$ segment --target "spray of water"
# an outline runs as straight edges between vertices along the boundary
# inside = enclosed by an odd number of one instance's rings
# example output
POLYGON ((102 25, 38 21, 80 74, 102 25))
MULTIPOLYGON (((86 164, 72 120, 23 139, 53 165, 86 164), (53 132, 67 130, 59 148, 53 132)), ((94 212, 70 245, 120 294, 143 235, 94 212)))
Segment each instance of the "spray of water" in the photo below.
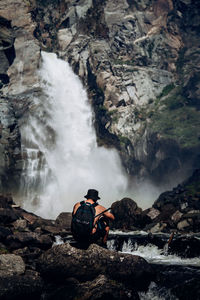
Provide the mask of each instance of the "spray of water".
POLYGON ((92 122, 92 110, 88 100, 87 95, 79 79, 73 72, 67 63, 57 58, 55 54, 42 52, 42 64, 39 73, 42 90, 41 96, 35 99, 31 114, 27 123, 21 129, 24 152, 28 153, 27 160, 29 165, 25 167, 21 188, 23 190, 28 186, 25 197, 24 203, 24 207, 44 217, 54 218, 62 211, 71 211, 74 203, 81 200, 89 188, 94 188, 99 190, 102 204, 106 206, 119 199, 126 194, 128 182, 126 177, 123 171, 119 157, 116 151, 97 146, 95 133, 92 122))

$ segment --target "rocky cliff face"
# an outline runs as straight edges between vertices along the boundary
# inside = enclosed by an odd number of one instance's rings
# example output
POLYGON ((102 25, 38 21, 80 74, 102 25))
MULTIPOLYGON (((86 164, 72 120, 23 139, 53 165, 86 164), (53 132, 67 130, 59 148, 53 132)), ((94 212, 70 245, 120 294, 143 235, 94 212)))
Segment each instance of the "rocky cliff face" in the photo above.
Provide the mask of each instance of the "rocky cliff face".
POLYGON ((1 24, 0 35, 2 47, 0 54, 2 58, 1 80, 7 103, 14 105, 14 110, 17 115, 16 123, 20 125, 24 119, 34 93, 38 93, 37 77, 36 72, 39 63, 40 49, 57 52, 60 57, 68 61, 79 76, 88 90, 90 100, 94 108, 95 116, 95 123, 99 144, 114 146, 119 150, 125 167, 129 174, 151 179, 160 184, 177 181, 188 175, 196 167, 200 165, 199 151, 200 145, 199 97, 200 71, 199 33, 200 19, 199 14, 200 6, 197 0, 160 0, 156 1, 106 0, 98 1, 94 0, 74 1, 61 0, 54 1, 30 0, 26 1, 11 0, 1 1, 0 8, 1 24))

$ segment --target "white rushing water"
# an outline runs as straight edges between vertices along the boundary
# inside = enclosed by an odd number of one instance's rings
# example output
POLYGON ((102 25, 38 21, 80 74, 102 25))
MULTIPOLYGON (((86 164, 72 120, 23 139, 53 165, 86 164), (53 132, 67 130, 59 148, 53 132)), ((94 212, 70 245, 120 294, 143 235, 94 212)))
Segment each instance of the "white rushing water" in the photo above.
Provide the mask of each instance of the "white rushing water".
POLYGON ((107 206, 124 196, 127 189, 127 179, 122 169, 120 159, 116 151, 97 146, 96 137, 93 125, 93 115, 91 107, 88 101, 87 95, 79 79, 73 72, 70 66, 62 60, 57 58, 56 54, 42 52, 42 64, 39 73, 42 91, 41 96, 35 99, 30 111, 31 113, 28 121, 21 129, 23 148, 27 160, 21 182, 21 190, 24 194, 23 207, 44 217, 51 218, 56 218, 61 211, 71 211, 75 202, 83 200, 88 189, 93 188, 99 190, 102 205, 107 206))
MULTIPOLYGON (((136 243, 133 245, 130 238, 129 240, 128 238, 128 242, 124 242, 122 249, 122 252, 140 256, 142 257, 150 263, 156 263, 170 265, 179 265, 196 266, 200 267, 200 259, 199 257, 191 258, 182 258, 179 256, 166 253, 165 249, 160 249, 156 246, 151 244, 149 244, 145 246, 139 245, 136 243)), ((113 240, 109 241, 109 249, 113 248, 113 240)))

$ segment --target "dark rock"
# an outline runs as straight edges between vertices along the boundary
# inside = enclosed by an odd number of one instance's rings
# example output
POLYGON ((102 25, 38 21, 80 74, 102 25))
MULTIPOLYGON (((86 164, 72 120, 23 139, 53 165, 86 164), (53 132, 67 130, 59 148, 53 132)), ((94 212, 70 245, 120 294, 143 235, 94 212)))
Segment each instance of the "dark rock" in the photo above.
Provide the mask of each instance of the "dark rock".
POLYGON ((141 212, 142 214, 142 209, 138 207, 136 202, 129 198, 123 198, 122 200, 114 202, 111 207, 112 211, 113 215, 114 213, 115 219, 111 224, 111 228, 120 229, 132 229, 142 224, 142 219, 141 212))
POLYGON ((11 234, 11 230, 9 228, 2 226, 0 226, 0 242, 3 242, 6 238, 7 236, 11 234))
MULTIPOLYGON (((196 170, 190 178, 185 181, 180 185, 180 184, 175 188, 171 191, 169 191, 162 193, 153 205, 153 209, 155 209, 160 212, 157 217, 154 218, 151 224, 145 227, 146 230, 151 230, 152 227, 157 226, 160 231, 165 232, 175 231, 188 232, 198 232, 200 227, 199 225, 200 221, 200 186, 200 170, 196 170), (156 223, 164 223, 168 225, 162 228, 156 223)), ((147 212, 148 215, 148 209, 147 212)))
POLYGON ((6 224, 16 221, 18 217, 17 216, 12 209, 4 208, 0 208, 0 224, 6 224))
POLYGON ((193 257, 199 257, 200 255, 200 240, 198 237, 192 236, 181 236, 176 238, 174 238, 170 244, 169 250, 171 254, 172 253, 178 255, 182 257, 190 258, 193 257))
POLYGON ((70 277, 74 277, 80 280, 86 280, 93 279, 100 274, 109 276, 111 278, 123 282, 130 283, 136 288, 141 289, 145 289, 151 281, 152 275, 150 266, 143 258, 127 254, 124 254, 104 249, 97 245, 93 244, 86 250, 79 249, 71 246, 68 242, 64 244, 55 246, 44 253, 38 260, 38 269, 44 278, 54 281, 61 281, 65 278, 70 277))
POLYGON ((52 245, 53 243, 53 239, 48 235, 42 234, 44 235, 40 235, 34 232, 15 232, 14 234, 7 237, 6 242, 10 249, 13 249, 22 248, 26 246, 34 246, 45 250, 49 249, 52 245))
POLYGON ((190 280, 184 281, 183 283, 183 281, 178 285, 177 285, 171 289, 172 293, 175 294, 178 299, 182 300, 199 299, 200 299, 200 277, 198 278, 190 278, 190 280))
POLYGON ((118 281, 111 280, 104 275, 100 275, 92 281, 88 281, 81 283, 77 280, 73 278, 66 279, 64 283, 60 286, 55 286, 50 289, 47 288, 44 292, 42 296, 44 300, 49 300, 58 299, 63 300, 67 299, 72 300, 76 299, 79 300, 95 299, 102 300, 109 299, 113 300, 122 299, 127 300, 125 299, 139 300, 139 297, 136 291, 133 289, 128 288, 121 283, 117 282, 118 281))
MULTIPOLYGON (((154 269, 156 274, 157 274, 155 281, 160 287, 165 287, 174 295, 179 299, 182 300, 199 299, 200 283, 200 274, 199 269, 194 267, 176 266, 152 265, 153 269, 154 269)), ((164 298, 167 299, 172 299, 170 298, 164 298)))
POLYGON ((6 196, 0 195, 0 208, 9 208, 12 207, 10 206, 14 204, 13 200, 11 196, 6 196))
POLYGON ((67 230, 69 231, 71 230, 71 226, 72 214, 68 212, 64 212, 62 213, 58 216, 56 220, 56 224, 62 228, 67 230))
POLYGON ((1 277, 0 280, 0 297, 1 299, 10 300, 17 300, 19 299, 24 300, 28 299, 32 300, 39 299, 42 292, 44 286, 43 281, 37 272, 32 272, 30 271, 23 275, 16 275, 8 277, 1 277))

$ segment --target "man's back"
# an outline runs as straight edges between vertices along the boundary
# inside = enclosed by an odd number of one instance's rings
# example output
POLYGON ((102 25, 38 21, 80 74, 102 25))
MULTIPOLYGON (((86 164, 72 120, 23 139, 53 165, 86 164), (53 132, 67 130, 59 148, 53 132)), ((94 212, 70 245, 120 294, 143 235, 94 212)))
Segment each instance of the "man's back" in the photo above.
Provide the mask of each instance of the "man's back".
POLYGON ((84 196, 87 200, 76 203, 74 206, 72 214, 72 233, 75 239, 80 241, 81 239, 85 241, 88 240, 88 242, 94 242, 101 238, 104 245, 106 245, 106 243, 109 231, 109 220, 114 220, 114 215, 107 210, 104 206, 98 204, 97 200, 99 200, 98 191, 94 189, 89 189, 86 196, 84 196), (89 235, 87 239, 88 227, 89 229, 89 235))
MULTIPOLYGON (((114 220, 114 217, 112 213, 108 212, 109 211, 103 212, 107 209, 104 206, 100 205, 97 203, 97 206, 94 207, 95 211, 95 215, 99 215, 98 218, 97 216, 94 220, 94 225, 95 225, 101 216, 103 215, 109 219, 112 220, 114 220), (103 214, 100 213, 104 212, 103 214), (102 214, 100 215, 98 214, 102 214)), ((80 206, 81 205, 79 201, 78 203, 75 204, 73 211, 73 215, 75 214, 77 210, 80 206)), ((96 202, 91 199, 88 199, 84 201, 87 202, 91 204, 93 204, 96 202)))

